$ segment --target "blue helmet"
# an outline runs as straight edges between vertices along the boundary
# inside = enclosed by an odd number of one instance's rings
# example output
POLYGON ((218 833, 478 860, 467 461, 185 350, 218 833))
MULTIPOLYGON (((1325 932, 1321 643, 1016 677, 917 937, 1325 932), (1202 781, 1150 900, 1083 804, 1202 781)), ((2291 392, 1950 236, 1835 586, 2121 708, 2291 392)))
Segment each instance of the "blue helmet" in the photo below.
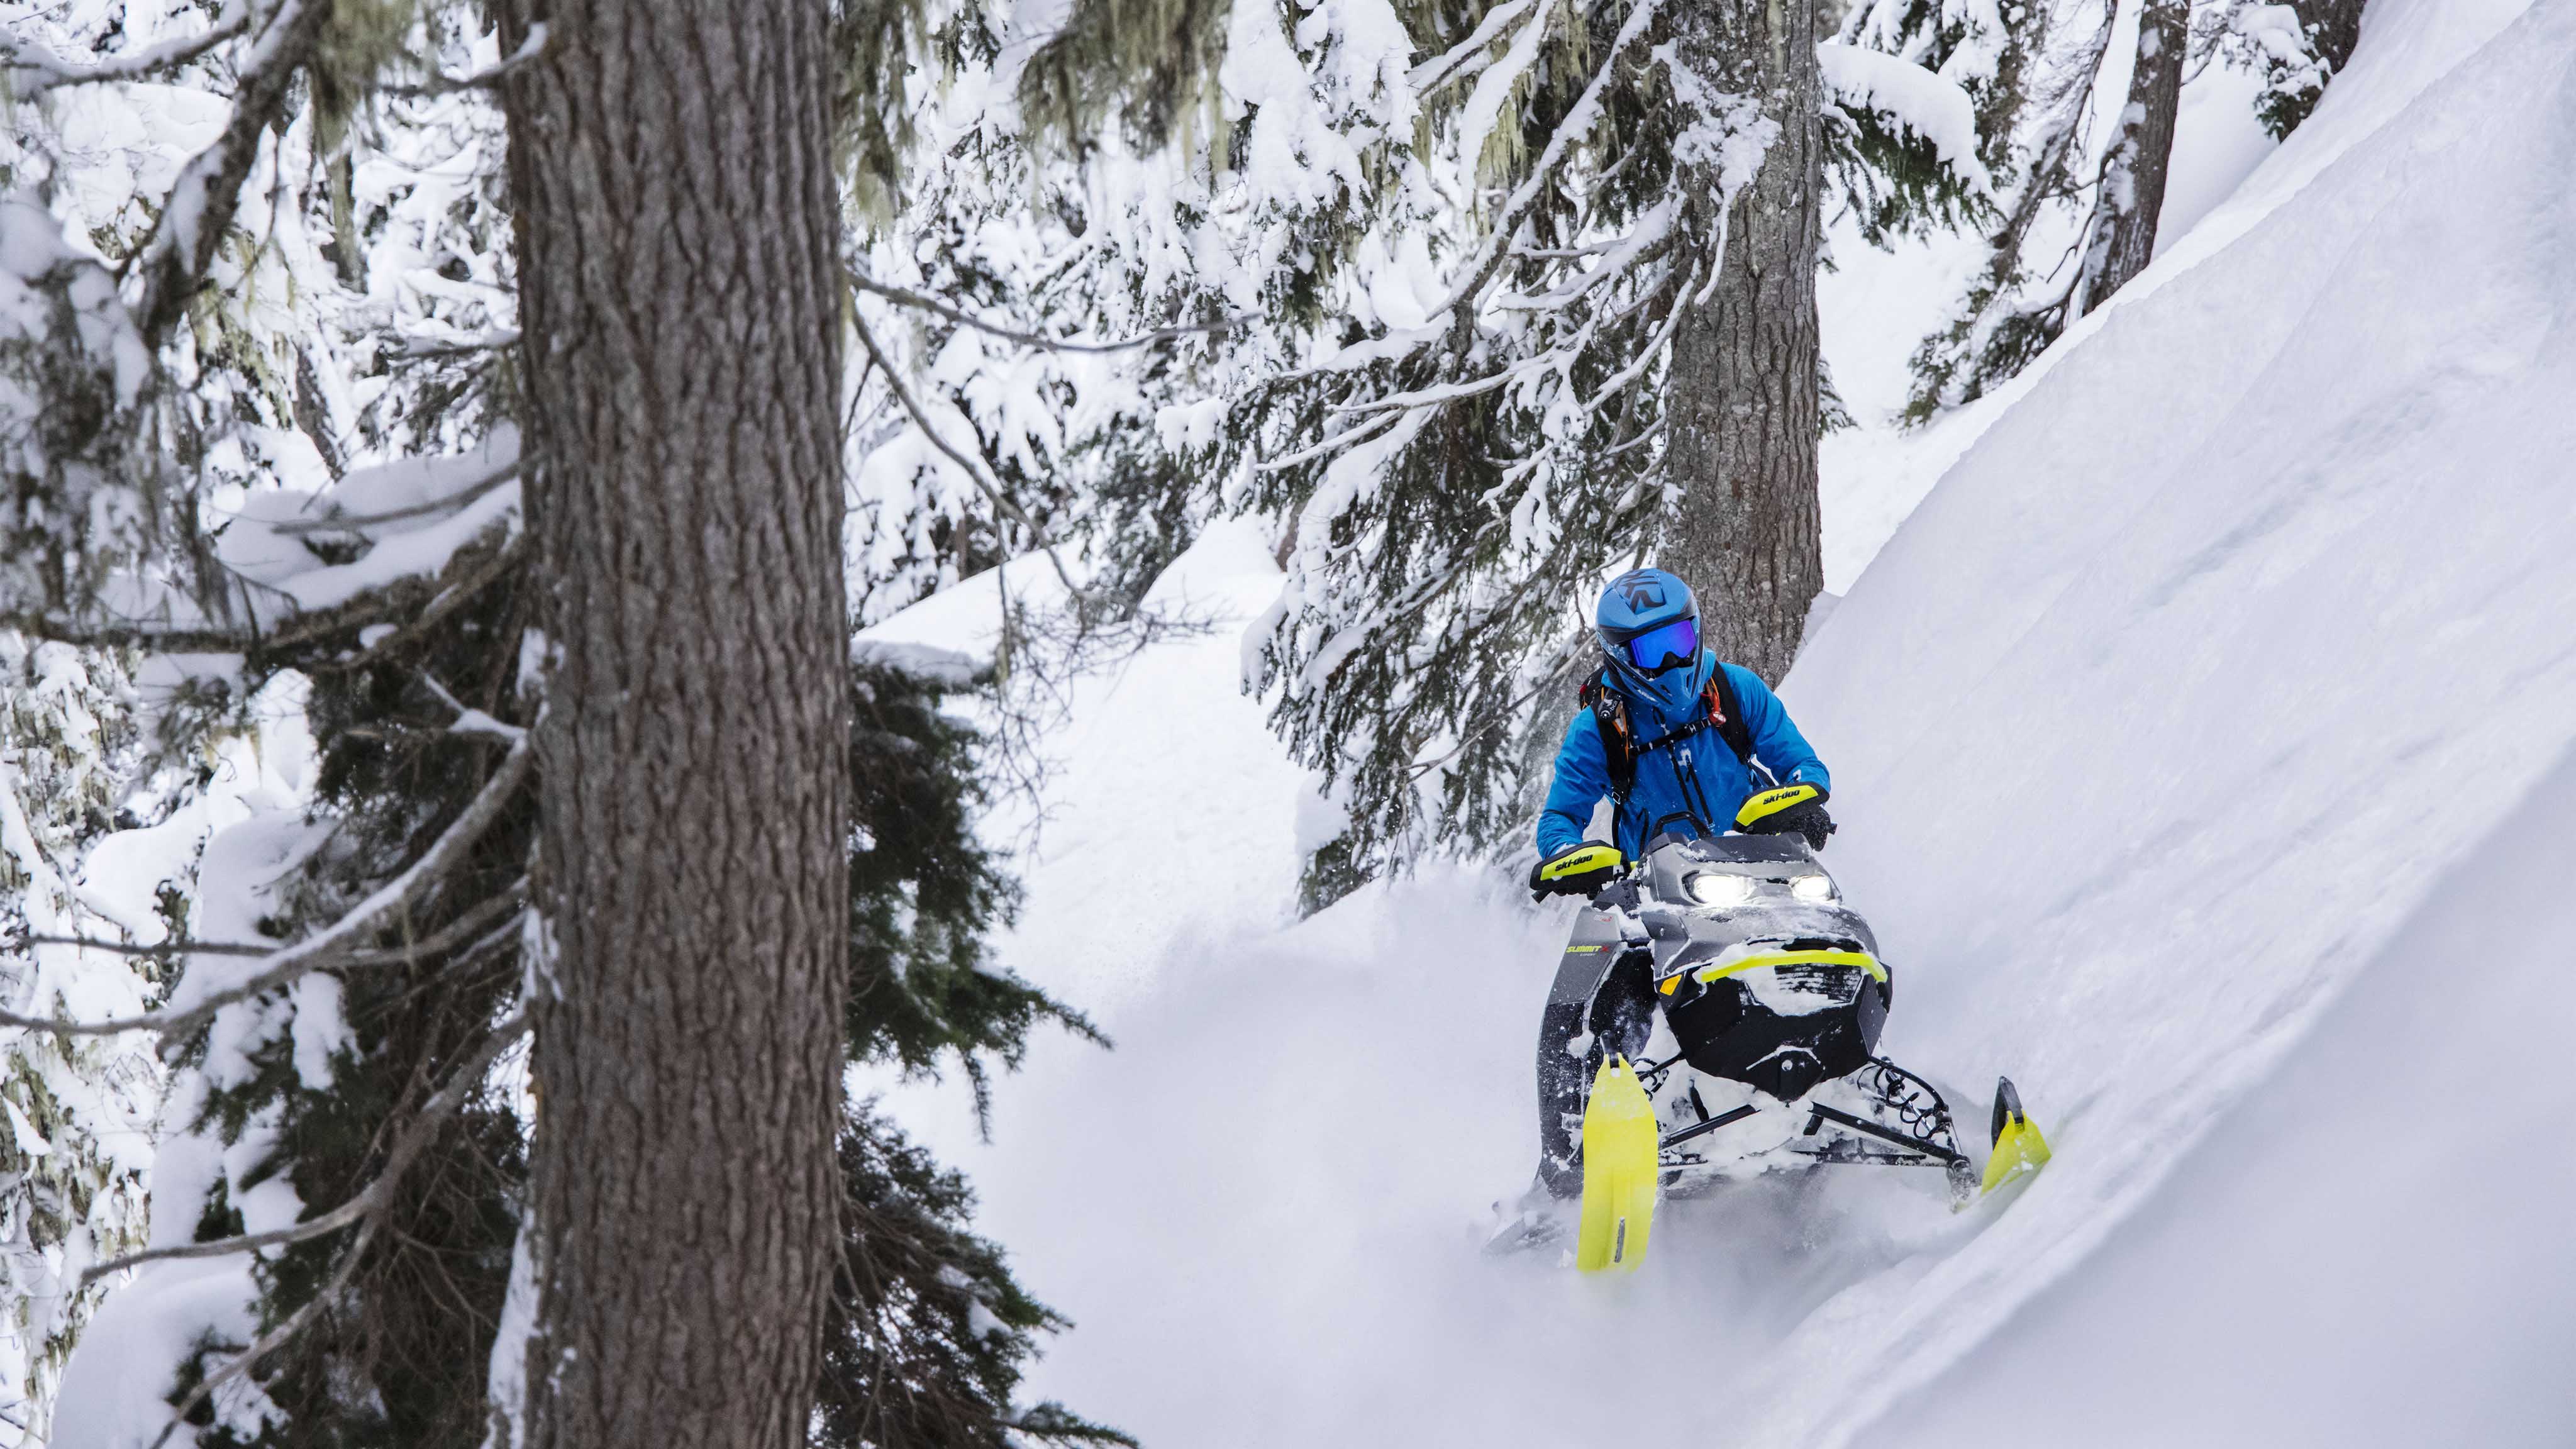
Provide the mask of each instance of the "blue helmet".
POLYGON ((1617 577, 1603 592, 1596 612, 1596 636, 1613 674, 1629 694, 1653 701, 1669 713, 1682 711, 1705 689, 1707 680, 1699 638, 1695 595, 1679 577, 1659 569, 1637 569, 1617 577))

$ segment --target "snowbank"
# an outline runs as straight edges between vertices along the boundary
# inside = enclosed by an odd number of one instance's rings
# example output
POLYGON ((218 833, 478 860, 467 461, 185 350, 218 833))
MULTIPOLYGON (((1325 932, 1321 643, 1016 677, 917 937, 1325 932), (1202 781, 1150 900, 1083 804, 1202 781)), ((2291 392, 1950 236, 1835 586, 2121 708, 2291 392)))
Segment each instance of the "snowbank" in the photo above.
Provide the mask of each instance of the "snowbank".
MULTIPOLYGON (((2559 482, 2576 429, 2566 198, 2533 179, 2567 174, 2576 134, 2568 93, 2576 4, 2542 4, 2393 113, 2364 93, 2342 117, 2325 110, 2253 179, 2272 207, 2223 246, 2179 246, 2005 411, 1842 602, 1786 691, 1836 768, 1846 884, 1917 971, 1890 1045, 1923 1060, 1990 1063, 2013 1074, 2058 1138, 2059 1162, 1989 1234, 1917 1274, 1861 1284, 1801 1330, 1792 1358, 1859 1386, 1840 1412, 1873 1410, 1990 1331, 2033 1289, 2081 1260, 2304 1033, 2497 818, 2512 810, 2567 746, 2576 709, 2576 527, 2559 482), (2385 117, 2359 138, 2352 117, 2385 117)), ((2388 5, 2375 16, 2348 86, 2385 43, 2461 22, 2462 7, 2388 5)), ((1775 1441, 1846 1434, 1795 1404, 1766 1421, 1775 1441)))
POLYGON ((2564 946, 2576 933, 2576 750, 2503 826, 2442 877, 2426 905, 2374 960, 2279 1073, 2220 1123, 2099 1253, 2030 1304, 1954 1373, 1895 1410, 1869 1441, 1879 1447, 2004 1443, 2150 1449, 2171 1445, 2564 1445, 2576 1423, 2576 1310, 2566 1301, 2576 1262, 2563 1205, 2576 1199, 2576 1160, 2533 1128, 2576 1119, 2576 1081, 2559 1064, 2553 1028, 2576 1020, 2576 985, 2564 946), (2012 1435, 1994 1436, 1988 1406, 2010 1400, 2012 1435))

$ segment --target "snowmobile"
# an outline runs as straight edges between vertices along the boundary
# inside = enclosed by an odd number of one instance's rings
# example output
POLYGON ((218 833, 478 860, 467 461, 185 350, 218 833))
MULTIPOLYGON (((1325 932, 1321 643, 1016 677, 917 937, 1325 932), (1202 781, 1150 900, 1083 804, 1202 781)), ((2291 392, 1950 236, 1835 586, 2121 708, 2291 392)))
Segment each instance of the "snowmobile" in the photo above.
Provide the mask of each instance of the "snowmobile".
POLYGON ((2040 1168, 2050 1153, 2008 1078, 1998 1080, 1983 1171, 1961 1147, 1950 1107, 1929 1081, 1875 1054, 1893 998, 1893 979, 1866 921, 1843 904, 1838 885, 1797 835, 1732 835, 1686 839, 1663 834, 1583 911, 1563 952, 1545 1013, 1539 1046, 1542 1153, 1539 1186, 1492 1240, 1498 1251, 1561 1237, 1549 1200, 1580 1196, 1576 1265, 1586 1271, 1633 1270, 1643 1258, 1657 1195, 1689 1196, 1774 1169, 1852 1164, 1939 1169, 1956 1209, 2040 1168))

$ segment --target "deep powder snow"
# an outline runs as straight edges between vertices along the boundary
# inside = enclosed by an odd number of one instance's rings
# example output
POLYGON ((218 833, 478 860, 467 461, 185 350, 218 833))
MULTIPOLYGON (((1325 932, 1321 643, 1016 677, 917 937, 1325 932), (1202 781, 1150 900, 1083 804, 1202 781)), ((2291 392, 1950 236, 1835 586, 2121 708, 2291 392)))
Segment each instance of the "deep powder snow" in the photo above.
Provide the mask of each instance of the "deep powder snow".
MULTIPOLYGON (((2471 901, 2479 851, 2570 854, 2564 812, 2516 809, 2562 770, 2576 724, 2576 528, 2559 479, 2576 446, 2568 202, 2548 184, 2576 164, 2576 5, 2375 0, 2359 56, 2313 120, 2145 276, 2026 376, 1815 638, 1783 692, 1837 772, 1835 869, 1901 973, 1887 1051, 1945 1084, 1972 1119, 1998 1070, 2017 1078, 2059 1155, 2019 1199, 1951 1217, 1933 1184, 1886 1172, 1769 1180, 1664 1212, 1645 1272, 1619 1283, 1475 1253, 1483 1209, 1528 1178, 1530 1040, 1565 910, 1527 908, 1497 874, 1437 865, 1290 927, 1281 916, 1299 786, 1235 684, 1227 640, 1194 640, 1087 689, 1075 712, 1123 720, 1070 741, 1064 783, 1084 823, 1045 838, 1011 963, 1076 997, 1105 986, 1112 1054, 1050 1040, 1001 1092, 993 1143, 976 1145, 955 1092, 902 1089, 895 1101, 984 1191, 983 1225, 1011 1246, 1031 1287, 1074 1317, 1033 1385, 1161 1444, 1541 1444, 1601 1436, 1722 1444, 2093 1442, 2080 1389, 2009 1413, 2016 1364, 2087 1365, 2137 1442, 2302 1442, 2295 1412, 2225 1414, 2226 1394, 2161 1393, 2070 1344, 2162 1291, 2118 1353, 2175 1364, 2170 1336, 2295 1278, 2244 1273, 2246 1234, 2373 1188, 2379 1165, 2294 1144, 2370 1142, 2371 1098, 2318 1087, 2389 1049, 2390 982, 2409 979, 2412 1009, 2495 1018, 2488 991, 2423 986, 2423 938, 2471 901), (2224 1190, 2278 1153, 2320 1185, 2264 1198, 2224 1190), (1229 836, 1157 837, 1216 800, 1248 822, 1229 836)), ((2570 1340, 2564 1296, 2449 1293, 2354 1309, 2347 1355, 2310 1345, 2296 1360, 2298 1394, 2347 1390, 2402 1343, 2528 1356, 2570 1340), (2407 1316, 2484 1310, 2480 1334, 2424 1337, 2407 1316)), ((2465 1203, 2508 1224, 2566 1196, 2566 1169, 2491 1150, 2465 1203)), ((2448 1156, 2419 1142, 2443 1115, 2418 1107, 2386 1168, 2414 1175, 2379 1231, 2435 1232, 2448 1156)), ((1258 607, 1267 561, 1222 532, 1169 581, 1258 607)), ((2492 1053, 2455 1021, 2430 1051, 2547 1105, 2547 1052, 2492 1053)), ((2535 1390, 2485 1423, 2485 1442, 2566 1443, 2570 1406, 2535 1390)), ((2346 1417, 2324 1442, 2422 1442, 2400 1418, 2346 1417)), ((2527 1248, 2502 1240, 2469 1255, 2482 1283, 2527 1248)), ((2433 1090, 2396 1063, 2393 1090, 2433 1090)))

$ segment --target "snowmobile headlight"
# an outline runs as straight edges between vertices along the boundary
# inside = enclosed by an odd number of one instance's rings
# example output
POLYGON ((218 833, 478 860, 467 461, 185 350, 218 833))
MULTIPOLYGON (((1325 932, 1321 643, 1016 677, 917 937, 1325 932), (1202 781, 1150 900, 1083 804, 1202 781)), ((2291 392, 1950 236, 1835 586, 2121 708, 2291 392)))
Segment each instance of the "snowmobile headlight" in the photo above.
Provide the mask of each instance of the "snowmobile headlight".
POLYGON ((1819 905, 1836 903, 1839 899, 1838 889, 1829 876, 1818 871, 1794 877, 1790 883, 1791 894, 1800 901, 1819 905))
POLYGON ((1710 872, 1692 875, 1687 881, 1686 888, 1695 901, 1704 906, 1727 907, 1747 904, 1755 897, 1756 884, 1751 877, 1735 874, 1710 872))

